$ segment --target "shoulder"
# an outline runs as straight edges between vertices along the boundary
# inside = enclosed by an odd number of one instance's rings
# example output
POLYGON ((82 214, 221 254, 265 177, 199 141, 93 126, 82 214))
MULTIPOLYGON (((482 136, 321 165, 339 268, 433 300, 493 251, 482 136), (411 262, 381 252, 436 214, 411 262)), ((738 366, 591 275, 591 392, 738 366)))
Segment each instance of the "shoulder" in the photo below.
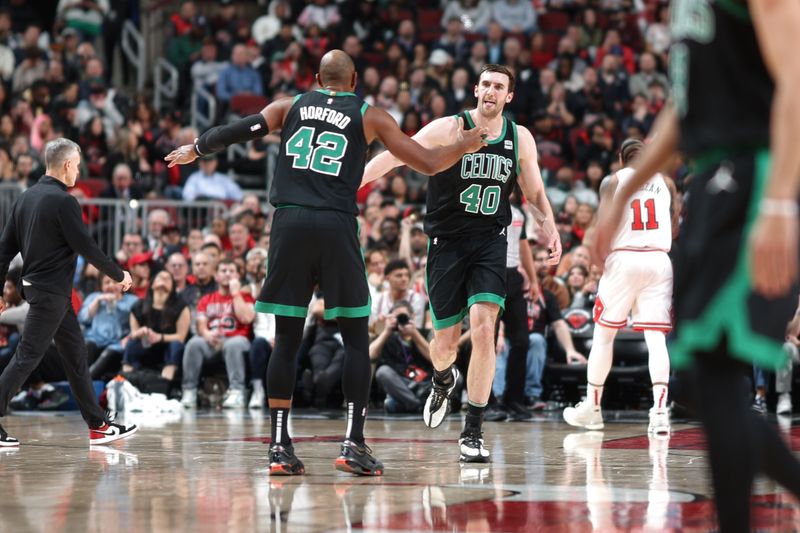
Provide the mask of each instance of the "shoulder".
POLYGON ((512 124, 515 129, 517 140, 519 147, 521 157, 536 157, 536 144, 533 135, 527 127, 512 122, 512 124))

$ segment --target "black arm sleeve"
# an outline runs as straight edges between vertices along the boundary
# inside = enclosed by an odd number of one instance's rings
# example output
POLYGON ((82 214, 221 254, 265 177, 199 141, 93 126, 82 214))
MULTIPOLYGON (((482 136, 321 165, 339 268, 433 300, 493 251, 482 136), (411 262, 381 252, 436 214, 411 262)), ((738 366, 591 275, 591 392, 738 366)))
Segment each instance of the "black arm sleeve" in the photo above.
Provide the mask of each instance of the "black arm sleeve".
POLYGON ((15 220, 16 202, 7 220, 0 241, 0 280, 5 280, 6 275, 11 261, 20 251, 16 235, 16 225, 15 220))
POLYGON ((70 196, 61 203, 59 217, 64 237, 71 249, 83 256, 86 260, 112 279, 117 282, 121 282, 124 278, 123 271, 117 263, 106 256, 99 248, 88 232, 83 222, 80 207, 75 197, 70 196))
POLYGON ((264 116, 260 113, 250 115, 230 124, 213 127, 202 134, 196 142, 196 149, 199 154, 204 156, 212 153, 220 151, 230 145, 260 138, 268 134, 268 127, 264 116))

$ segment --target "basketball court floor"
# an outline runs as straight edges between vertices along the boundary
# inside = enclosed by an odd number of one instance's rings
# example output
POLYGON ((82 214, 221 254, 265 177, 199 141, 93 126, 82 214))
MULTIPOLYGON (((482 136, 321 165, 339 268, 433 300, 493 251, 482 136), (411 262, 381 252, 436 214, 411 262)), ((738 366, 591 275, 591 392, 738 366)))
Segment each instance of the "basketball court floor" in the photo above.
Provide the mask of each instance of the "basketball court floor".
MULTIPOLYGON (((648 439, 644 412, 607 412, 604 432, 579 432, 560 421, 560 410, 527 422, 485 423, 485 438, 495 461, 488 465, 459 465, 457 441, 463 418, 452 415, 438 430, 427 429, 417 417, 404 418, 372 416, 366 425, 370 444, 386 466, 382 478, 356 478, 332 469, 344 421, 310 413, 298 413, 291 422, 297 453, 305 462, 307 475, 293 478, 269 478, 266 463, 269 422, 262 412, 197 412, 166 418, 144 417, 132 419, 143 427, 133 439, 89 450, 85 426, 77 414, 13 416, 4 419, 4 426, 23 443, 19 450, 0 452, 0 532, 77 532, 268 531, 283 532, 362 531, 576 532, 587 531, 713 531, 715 526, 701 433, 695 424, 675 423, 670 439, 648 439)), ((800 503, 773 483, 759 479, 753 497, 755 527, 762 531, 800 531, 800 503)), ((793 427, 789 417, 779 422, 794 451, 800 450, 800 416, 793 427)))

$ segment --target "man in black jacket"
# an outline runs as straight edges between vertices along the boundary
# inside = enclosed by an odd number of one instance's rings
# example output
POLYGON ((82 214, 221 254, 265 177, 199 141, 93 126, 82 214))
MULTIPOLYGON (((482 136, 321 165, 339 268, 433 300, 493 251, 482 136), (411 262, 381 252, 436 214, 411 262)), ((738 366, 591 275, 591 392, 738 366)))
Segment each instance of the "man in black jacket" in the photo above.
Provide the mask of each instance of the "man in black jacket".
MULTIPOLYGON (((53 339, 62 358, 64 369, 79 408, 90 429, 90 444, 105 444, 131 435, 138 429, 135 425, 125 426, 109 422, 96 400, 88 368, 86 347, 71 301, 72 283, 78 253, 128 291, 131 285, 131 276, 103 253, 89 235, 83 221, 79 203, 66 190, 75 185, 82 155, 79 146, 68 139, 60 138, 48 143, 45 148, 46 173, 37 184, 22 194, 13 206, 0 240, 0 279, 4 278, 11 260, 18 252, 23 256, 22 291, 30 306, 21 340, 14 356, 0 377, 0 417, 5 416, 11 398, 38 365, 53 339)), ((9 436, 0 425, 0 447, 19 446, 19 441, 9 436)), ((0 301, 0 312, 6 305, 0 301)))

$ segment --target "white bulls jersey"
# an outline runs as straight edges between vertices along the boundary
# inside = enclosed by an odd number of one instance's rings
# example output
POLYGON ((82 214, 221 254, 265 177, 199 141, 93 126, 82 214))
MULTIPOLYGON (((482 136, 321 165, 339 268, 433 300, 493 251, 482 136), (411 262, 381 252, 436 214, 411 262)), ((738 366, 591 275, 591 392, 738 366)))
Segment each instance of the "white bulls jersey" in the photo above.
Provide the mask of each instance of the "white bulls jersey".
MULTIPOLYGON (((664 179, 661 174, 656 174, 634 193, 628 203, 623 220, 612 243, 611 250, 661 250, 667 252, 671 250, 672 233, 670 207, 671 203, 671 194, 664 179)), ((627 167, 617 171, 618 189, 631 178, 634 172, 632 168, 627 167)))

